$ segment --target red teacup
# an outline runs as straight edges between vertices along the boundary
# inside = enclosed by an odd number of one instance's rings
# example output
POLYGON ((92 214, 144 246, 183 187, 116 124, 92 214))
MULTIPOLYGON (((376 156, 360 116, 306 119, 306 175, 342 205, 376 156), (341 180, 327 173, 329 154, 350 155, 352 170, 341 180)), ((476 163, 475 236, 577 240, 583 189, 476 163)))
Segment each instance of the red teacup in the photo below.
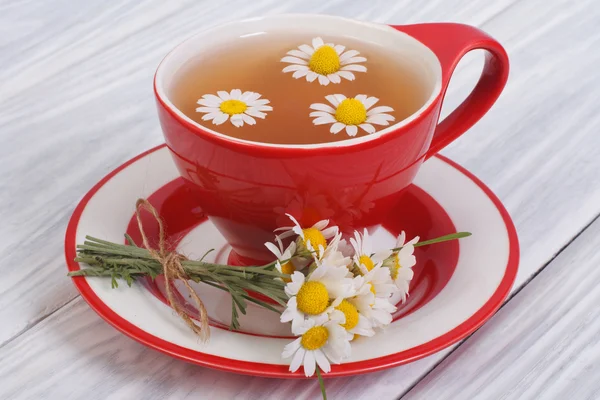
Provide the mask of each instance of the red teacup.
POLYGON ((430 157, 466 131, 486 113, 502 91, 508 76, 508 57, 501 45, 482 31, 470 26, 450 23, 433 23, 391 27, 384 25, 359 22, 331 16, 285 15, 236 22, 206 30, 189 39, 168 54, 158 68, 154 84, 160 120, 166 141, 181 174, 194 188, 198 203, 237 253, 237 263, 269 262, 273 257, 264 247, 264 242, 272 240, 274 228, 291 225, 284 213, 293 214, 304 227, 322 219, 328 219, 346 232, 380 224, 396 204, 403 191, 412 181, 423 161, 430 157), (368 41, 403 54, 413 68, 426 78, 428 99, 416 113, 394 125, 371 135, 338 142, 307 145, 281 145, 252 142, 226 136, 199 125, 176 108, 169 99, 175 73, 183 64, 239 37, 260 32, 275 33, 303 33, 310 36, 346 36, 368 41), (473 49, 487 50, 484 69, 477 85, 467 99, 438 125, 438 120, 443 98, 453 71, 461 57, 473 49))

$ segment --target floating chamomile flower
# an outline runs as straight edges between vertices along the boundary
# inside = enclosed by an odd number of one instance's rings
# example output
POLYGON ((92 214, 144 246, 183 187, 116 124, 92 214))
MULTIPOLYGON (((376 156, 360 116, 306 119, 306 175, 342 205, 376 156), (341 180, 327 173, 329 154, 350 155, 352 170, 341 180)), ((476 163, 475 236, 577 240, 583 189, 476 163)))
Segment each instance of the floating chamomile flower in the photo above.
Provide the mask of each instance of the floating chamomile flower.
POLYGON ((324 315, 319 318, 305 320, 295 333, 301 335, 297 339, 285 346, 281 357, 286 358, 293 357, 289 369, 293 373, 303 364, 305 376, 310 377, 315 373, 316 365, 325 373, 330 372, 331 368, 330 363, 339 364, 342 360, 350 355, 351 347, 349 342, 352 337, 340 324, 345 323, 344 314, 338 311, 334 311, 329 315, 324 315))
POLYGON ((352 279, 347 276, 348 270, 343 267, 334 267, 324 264, 318 267, 306 277, 299 271, 294 272, 291 277, 291 281, 285 287, 285 292, 290 298, 285 309, 282 313, 280 318, 281 322, 287 322, 292 321, 292 332, 296 332, 306 318, 310 319, 330 312, 346 297, 352 295, 352 279))
POLYGON ((419 238, 418 236, 406 243, 405 242, 406 236, 403 230, 398 237, 394 248, 401 248, 399 251, 395 252, 388 258, 384 261, 383 266, 389 268, 391 277, 402 296, 402 302, 405 302, 409 291, 409 284, 413 277, 414 273, 412 268, 416 263, 416 259, 413 253, 414 251, 414 245, 418 242, 419 238))
POLYGON ((271 102, 266 99, 260 99, 261 95, 258 93, 247 91, 242 93, 241 89, 234 89, 230 92, 224 91, 218 91, 217 95, 209 94, 205 94, 197 102, 201 107, 195 108, 197 112, 205 113, 201 120, 212 120, 213 124, 218 125, 230 120, 233 125, 237 127, 241 127, 246 123, 250 125, 256 124, 254 117, 264 119, 267 111, 272 111, 273 107, 266 105, 271 102))
POLYGON ((312 82, 318 79, 320 85, 327 85, 330 83, 340 83, 342 78, 352 81, 355 77, 353 72, 366 72, 367 68, 363 65, 357 64, 367 61, 366 57, 357 56, 361 53, 355 50, 349 50, 345 51, 345 46, 341 45, 336 45, 329 43, 325 44, 321 38, 317 37, 312 40, 312 46, 304 44, 297 49, 292 50, 280 61, 291 64, 283 69, 283 73, 293 72, 293 78, 298 79, 305 76, 308 82, 312 82))
POLYGON ((309 109, 316 110, 310 113, 310 117, 316 117, 313 121, 314 125, 332 124, 329 132, 336 134, 345 128, 347 134, 352 137, 356 136, 358 132, 358 127, 370 134, 376 133, 376 129, 372 124, 387 126, 389 122, 396 120, 393 116, 386 113, 394 111, 393 108, 386 106, 380 106, 370 109, 380 100, 375 97, 370 97, 360 94, 351 99, 341 94, 333 94, 325 97, 332 106, 327 104, 319 103, 312 104, 309 109))
MULTIPOLYGON (((283 251, 283 245, 279 237, 276 237, 276 241, 278 242, 278 246, 274 245, 275 244, 268 242, 264 245, 277 257, 277 261, 275 267, 280 273, 289 275, 293 274, 296 270, 296 266, 293 264, 292 259, 294 257, 296 250, 296 242, 291 242, 287 248, 283 251)), ((289 282, 292 280, 289 278, 283 278, 282 281, 285 282, 289 282)))
POLYGON ((374 269, 375 266, 381 263, 391 255, 391 250, 384 250, 374 253, 372 245, 371 238, 366 229, 365 228, 362 235, 357 231, 355 231, 354 238, 350 238, 350 242, 354 250, 353 261, 356 266, 363 275, 374 269))
POLYGON ((311 252, 317 252, 318 259, 321 258, 327 246, 327 240, 333 238, 338 232, 338 227, 334 226, 328 227, 329 223, 329 220, 323 220, 319 221, 309 228, 302 228, 298 221, 291 214, 285 214, 291 219, 295 226, 278 228, 274 231, 282 231, 282 233, 277 236, 282 239, 296 235, 299 236, 297 243, 299 252, 307 250, 311 252))

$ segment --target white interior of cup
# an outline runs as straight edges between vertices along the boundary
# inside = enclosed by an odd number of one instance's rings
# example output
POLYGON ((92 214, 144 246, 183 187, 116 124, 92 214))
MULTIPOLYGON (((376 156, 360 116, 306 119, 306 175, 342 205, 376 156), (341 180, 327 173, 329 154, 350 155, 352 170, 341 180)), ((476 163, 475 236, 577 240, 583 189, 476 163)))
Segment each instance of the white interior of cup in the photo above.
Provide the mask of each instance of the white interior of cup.
POLYGON ((435 54, 426 46, 414 38, 387 25, 356 21, 334 16, 297 14, 299 15, 277 15, 251 19, 225 24, 200 32, 179 45, 166 56, 159 66, 155 78, 155 85, 157 94, 163 103, 182 119, 204 131, 220 137, 226 140, 253 144, 259 146, 295 148, 311 148, 347 146, 370 140, 409 124, 428 108, 431 103, 435 100, 441 89, 441 66, 435 54), (427 99, 418 111, 407 118, 374 134, 336 142, 313 144, 275 144, 249 141, 224 135, 197 123, 176 108, 170 98, 174 83, 179 71, 190 61, 200 59, 203 55, 210 56, 211 51, 229 45, 237 39, 256 35, 279 33, 326 36, 348 37, 385 48, 403 60, 403 68, 410 68, 412 73, 421 78, 427 99))

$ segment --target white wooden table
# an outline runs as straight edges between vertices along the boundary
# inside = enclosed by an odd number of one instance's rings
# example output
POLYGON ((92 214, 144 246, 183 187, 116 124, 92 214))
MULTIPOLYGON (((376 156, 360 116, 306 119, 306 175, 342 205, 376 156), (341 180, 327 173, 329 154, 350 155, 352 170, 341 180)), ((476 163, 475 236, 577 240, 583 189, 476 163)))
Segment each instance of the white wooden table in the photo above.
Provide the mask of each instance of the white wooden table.
MULTIPOLYGON (((479 26, 504 44, 511 59, 511 76, 501 99, 484 119, 443 153, 471 170, 498 194, 517 225, 522 250, 521 269, 509 300, 493 318, 469 338, 447 350, 408 365, 368 375, 327 380, 330 399, 599 399, 600 391, 600 220, 600 5, 597 0, 495 0, 366 1, 336 0, 251 1, 71 0, 0 0, 0 399, 166 399, 306 399, 320 396, 317 381, 290 381, 240 376, 189 365, 147 348, 117 332, 97 316, 78 295, 66 272, 63 256, 63 240, 66 223, 79 198, 104 175, 129 158, 163 141, 156 115, 151 82, 156 65, 169 49, 201 28, 245 17, 288 12, 324 13, 397 24, 431 21, 455 21, 479 26)), ((469 54, 458 68, 444 107, 451 110, 471 89, 481 65, 480 54, 469 54)))

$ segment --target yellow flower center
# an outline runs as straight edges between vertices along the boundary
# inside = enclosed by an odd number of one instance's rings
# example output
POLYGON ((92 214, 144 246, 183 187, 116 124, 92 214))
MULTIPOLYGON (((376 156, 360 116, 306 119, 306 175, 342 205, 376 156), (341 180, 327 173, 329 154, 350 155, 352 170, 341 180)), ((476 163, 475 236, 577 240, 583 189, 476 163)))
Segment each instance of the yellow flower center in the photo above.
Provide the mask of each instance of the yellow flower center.
POLYGON ((357 339, 360 335, 356 334, 355 333, 350 341, 353 341, 357 339))
POLYGON ((309 240, 313 248, 318 251, 320 246, 322 246, 324 250, 327 246, 327 242, 321 231, 316 228, 309 228, 303 229, 304 243, 306 247, 309 240))
POLYGON ((321 75, 328 75, 337 72, 340 68, 340 60, 338 55, 334 48, 325 44, 315 51, 312 55, 309 62, 309 68, 314 72, 321 75))
POLYGON ((340 326, 344 327, 347 331, 353 328, 358 324, 359 316, 358 311, 354 305, 346 300, 344 300, 335 308, 342 312, 345 316, 346 322, 340 326))
POLYGON ((329 303, 329 295, 325 286, 323 283, 314 281, 308 281, 302 285, 297 295, 297 306, 299 310, 306 314, 313 315, 318 315, 325 311, 329 303))
POLYGON ((239 100, 235 100, 227 100, 222 102, 219 107, 222 112, 230 115, 231 116, 236 114, 240 114, 245 112, 247 108, 247 104, 239 100))
MULTIPOLYGON (((283 274, 287 274, 289 275, 293 274, 296 270, 295 266, 290 261, 287 262, 281 265, 281 271, 283 274)), ((291 282, 291 279, 289 278, 283 278, 282 280, 285 282, 291 282)))
POLYGON ((311 328, 306 332, 302 336, 301 343, 304 348, 308 350, 315 350, 320 348, 324 346, 327 341, 329 336, 329 332, 325 327, 321 326, 316 326, 311 328))
POLYGON ((346 98, 339 104, 336 110, 335 115, 335 119, 340 122, 346 125, 357 125, 361 124, 365 122, 367 118, 367 112, 365 107, 362 102, 353 98, 346 98))
POLYGON ((359 262, 360 264, 365 266, 368 271, 370 271, 374 268, 374 264, 370 257, 366 255, 362 255, 361 257, 360 255, 359 262))
POLYGON ((393 258, 393 263, 390 268, 390 271, 392 279, 394 280, 397 278, 399 269, 401 266, 399 260, 398 253, 396 253, 392 256, 393 258))

